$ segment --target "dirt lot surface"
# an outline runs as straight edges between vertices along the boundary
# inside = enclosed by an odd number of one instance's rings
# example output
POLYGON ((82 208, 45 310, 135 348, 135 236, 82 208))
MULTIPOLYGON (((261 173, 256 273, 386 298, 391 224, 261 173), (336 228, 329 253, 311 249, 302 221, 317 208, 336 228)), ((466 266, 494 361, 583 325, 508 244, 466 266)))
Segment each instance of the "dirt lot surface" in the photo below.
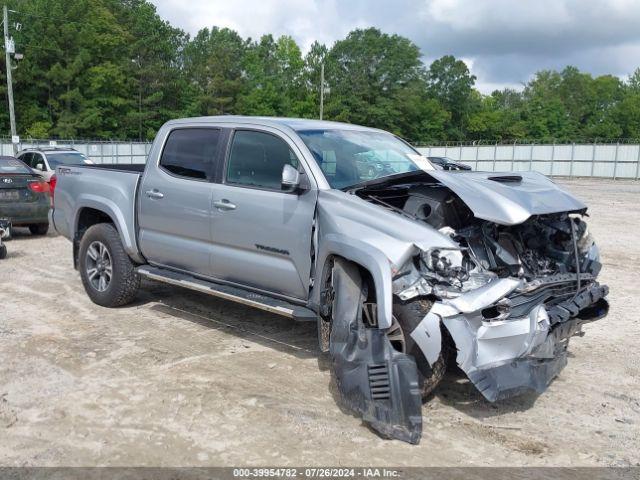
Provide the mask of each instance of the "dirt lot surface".
POLYGON ((314 324, 301 324, 207 296, 159 284, 145 283, 137 304, 110 310, 91 304, 71 263, 71 245, 66 239, 52 234, 38 239, 21 230, 8 244, 9 256, 0 262, 0 466, 134 465, 163 466, 317 465, 460 466, 496 465, 613 466, 640 465, 640 329, 638 325, 640 245, 640 183, 584 180, 562 182, 590 205, 591 228, 601 246, 605 265, 601 280, 610 285, 611 314, 605 319, 585 326, 586 336, 572 340, 569 364, 543 396, 526 396, 496 404, 487 403, 464 378, 451 373, 423 409, 424 433, 419 447, 380 439, 357 418, 340 409, 326 358, 317 353, 314 324))

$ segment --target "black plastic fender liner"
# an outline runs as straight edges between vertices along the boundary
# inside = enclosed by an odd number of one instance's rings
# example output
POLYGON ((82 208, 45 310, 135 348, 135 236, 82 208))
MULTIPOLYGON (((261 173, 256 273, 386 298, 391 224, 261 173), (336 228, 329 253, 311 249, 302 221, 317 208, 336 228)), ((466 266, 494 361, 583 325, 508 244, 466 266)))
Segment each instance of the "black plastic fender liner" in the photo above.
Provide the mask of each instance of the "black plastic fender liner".
POLYGON ((415 444, 419 443, 422 432, 422 412, 421 391, 417 367, 414 358, 394 350, 383 330, 365 327, 362 318, 363 291, 361 278, 357 267, 345 261, 336 260, 333 276, 333 286, 335 293, 329 351, 332 358, 332 366, 339 391, 346 406, 362 416, 363 420, 383 436, 415 444))

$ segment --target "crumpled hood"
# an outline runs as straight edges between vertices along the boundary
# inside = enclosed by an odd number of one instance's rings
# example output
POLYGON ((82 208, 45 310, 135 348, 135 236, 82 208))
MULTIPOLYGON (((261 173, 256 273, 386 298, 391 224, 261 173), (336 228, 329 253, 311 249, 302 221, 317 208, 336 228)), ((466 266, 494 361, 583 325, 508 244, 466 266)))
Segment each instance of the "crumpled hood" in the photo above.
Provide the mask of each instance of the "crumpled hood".
POLYGON ((478 218, 504 225, 515 225, 525 222, 530 216, 555 213, 585 210, 586 205, 543 175, 536 172, 511 172, 505 173, 485 172, 449 171, 434 170, 427 173, 457 194, 478 218))

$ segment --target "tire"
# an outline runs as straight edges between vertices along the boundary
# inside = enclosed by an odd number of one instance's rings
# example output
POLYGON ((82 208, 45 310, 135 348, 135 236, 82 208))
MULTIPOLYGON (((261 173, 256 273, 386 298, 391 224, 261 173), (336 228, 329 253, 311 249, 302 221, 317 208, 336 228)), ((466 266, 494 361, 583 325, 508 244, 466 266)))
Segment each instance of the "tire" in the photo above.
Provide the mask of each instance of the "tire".
POLYGON ((13 228, 10 224, 5 230, 4 236, 2 238, 3 241, 8 240, 9 240, 12 238, 13 228))
POLYGON ((46 235, 48 231, 49 227, 48 223, 45 223, 41 224, 33 224, 28 226, 29 229, 32 235, 41 236, 46 235))
POLYGON ((424 318, 431 308, 432 302, 428 300, 420 299, 406 302, 395 301, 393 305, 393 314, 400 326, 404 337, 405 351, 403 352, 414 357, 423 382, 422 394, 423 400, 427 399, 443 378, 445 374, 447 365, 450 355, 450 344, 447 340, 446 332, 442 328, 442 346, 440 354, 433 367, 430 366, 419 346, 414 341, 410 334, 424 318))
POLYGON ((131 302, 136 296, 140 283, 140 278, 135 269, 135 265, 131 260, 123 248, 118 231, 111 223, 100 223, 90 227, 81 239, 79 253, 79 266, 82 282, 86 292, 93 302, 104 307, 118 307, 131 302))
POLYGON ((0 259, 2 259, 6 258, 7 254, 7 249, 6 245, 0 245, 0 259))

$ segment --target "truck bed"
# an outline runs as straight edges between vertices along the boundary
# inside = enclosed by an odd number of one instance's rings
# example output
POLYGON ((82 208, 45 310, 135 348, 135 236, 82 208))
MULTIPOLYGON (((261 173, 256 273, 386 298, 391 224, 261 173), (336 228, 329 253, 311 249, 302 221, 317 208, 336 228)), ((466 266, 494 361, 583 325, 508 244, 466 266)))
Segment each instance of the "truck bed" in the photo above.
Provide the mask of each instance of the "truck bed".
POLYGON ((143 173, 145 168, 145 164, 123 164, 104 163, 100 164, 91 164, 79 166, 79 167, 84 168, 93 168, 110 170, 114 170, 124 172, 132 172, 143 173))
POLYGON ((135 215, 138 186, 145 164, 95 164, 78 166, 61 166, 56 169, 57 182, 54 195, 54 206, 50 214, 50 219, 58 233, 73 241, 76 228, 83 215, 92 215, 92 209, 108 214, 122 237, 124 248, 133 259, 141 258, 137 247, 135 215))

